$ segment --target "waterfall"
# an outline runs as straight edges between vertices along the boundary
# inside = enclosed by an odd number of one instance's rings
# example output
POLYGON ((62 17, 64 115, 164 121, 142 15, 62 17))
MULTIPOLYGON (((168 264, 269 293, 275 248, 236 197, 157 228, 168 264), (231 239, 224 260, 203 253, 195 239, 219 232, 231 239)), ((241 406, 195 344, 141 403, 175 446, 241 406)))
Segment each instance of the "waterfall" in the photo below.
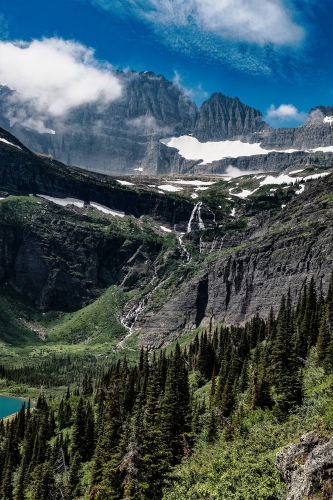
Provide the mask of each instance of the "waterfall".
MULTIPOLYGON (((135 332, 134 328, 138 318, 142 312, 146 309, 150 296, 154 293, 156 289, 160 287, 166 280, 160 282, 149 292, 136 304, 128 311, 126 315, 120 318, 120 322, 122 326, 123 326, 127 329, 128 333, 117 343, 117 347, 124 349, 123 343, 135 332)), ((150 283, 151 285, 155 281, 156 277, 156 269, 154 275, 150 283)))
POLYGON ((198 216, 198 222, 199 228, 200 230, 204 230, 205 228, 205 226, 201 217, 201 210, 202 202, 199 202, 198 204, 198 208, 197 212, 198 216))
POLYGON ((192 259, 190 252, 187 250, 186 246, 183 241, 183 237, 184 233, 176 233, 177 238, 179 243, 180 249, 181 247, 182 252, 185 256, 188 264, 189 263, 190 263, 192 259))
POLYGON ((214 236, 212 243, 211 248, 209 253, 213 252, 215 249, 216 244, 217 240, 216 236, 215 238, 214 236))
POLYGON ((221 240, 220 247, 219 246, 219 251, 222 249, 223 243, 226 236, 227 235, 224 235, 221 240))
POLYGON ((191 231, 191 225, 194 218, 195 214, 198 209, 198 206, 200 202, 196 204, 193 209, 188 223, 187 229, 187 233, 190 233, 191 231))
POLYGON ((187 229, 187 233, 190 233, 192 229, 192 223, 196 215, 197 215, 199 229, 202 230, 206 229, 201 216, 201 212, 202 202, 198 202, 194 207, 191 214, 188 224, 187 229))

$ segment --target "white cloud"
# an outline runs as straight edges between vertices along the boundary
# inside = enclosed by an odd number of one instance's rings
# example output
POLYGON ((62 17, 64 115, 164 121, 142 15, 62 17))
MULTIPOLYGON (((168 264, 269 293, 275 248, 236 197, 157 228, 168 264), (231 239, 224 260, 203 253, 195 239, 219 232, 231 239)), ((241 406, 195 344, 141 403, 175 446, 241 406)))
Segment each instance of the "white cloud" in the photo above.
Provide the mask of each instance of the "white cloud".
POLYGON ((154 22, 165 24, 174 24, 178 26, 186 25, 194 22, 199 29, 217 34, 223 38, 233 38, 237 40, 262 44, 271 43, 279 45, 292 45, 300 41, 304 36, 303 29, 292 21, 290 13, 281 0, 158 0, 147 0, 142 3, 146 11, 145 16, 154 22))
POLYGON ((226 170, 225 176, 229 176, 232 178, 248 175, 257 174, 263 172, 260 170, 253 171, 247 170, 241 170, 238 168, 231 165, 229 165, 226 170))
POLYGON ((172 128, 165 126, 159 126, 155 118, 155 117, 147 115, 143 115, 136 118, 127 121, 127 125, 132 128, 134 128, 141 132, 143 135, 145 134, 156 135, 154 134, 160 135, 164 135, 172 133, 172 128))
POLYGON ((198 101, 203 101, 203 100, 208 98, 209 94, 208 92, 207 92, 203 89, 201 84, 197 85, 197 87, 193 88, 191 88, 187 87, 182 84, 182 79, 178 71, 174 70, 174 74, 173 83, 182 89, 184 93, 188 96, 193 100, 198 101))
POLYGON ((0 41, 0 82, 16 90, 12 97, 14 99, 13 106, 17 103, 25 106, 19 108, 19 116, 14 116, 14 110, 9 118, 13 121, 21 120, 27 126, 34 127, 43 132, 44 121, 51 118, 65 115, 70 109, 83 104, 94 102, 107 103, 121 96, 121 87, 120 83, 113 73, 110 65, 100 63, 95 59, 93 50, 73 41, 67 41, 56 38, 40 40, 35 40, 29 43, 21 41, 13 42, 6 42, 0 41))
POLYGON ((265 120, 271 123, 276 124, 276 123, 292 121, 299 122, 304 122, 307 116, 306 112, 299 112, 295 106, 291 104, 281 104, 277 109, 273 103, 270 107, 266 113, 265 120))
POLYGON ((188 57, 221 65, 231 66, 242 72, 268 76, 277 73, 281 77, 285 76, 281 68, 281 60, 286 57, 293 62, 294 72, 299 66, 299 50, 305 37, 305 29, 293 19, 294 13, 296 18, 306 22, 295 0, 121 0, 89 0, 93 5, 126 18, 134 17, 144 23, 155 35, 158 42, 177 52, 182 53, 188 57))
POLYGON ((149 22, 156 24, 182 27, 195 24, 196 28, 207 32, 211 32, 223 38, 232 38, 237 40, 262 44, 271 43, 279 45, 292 45, 301 41, 304 35, 303 28, 292 21, 292 14, 282 0, 126 0, 122 2, 112 2, 108 0, 93 0, 93 3, 107 10, 120 11, 124 14, 133 13, 149 22))

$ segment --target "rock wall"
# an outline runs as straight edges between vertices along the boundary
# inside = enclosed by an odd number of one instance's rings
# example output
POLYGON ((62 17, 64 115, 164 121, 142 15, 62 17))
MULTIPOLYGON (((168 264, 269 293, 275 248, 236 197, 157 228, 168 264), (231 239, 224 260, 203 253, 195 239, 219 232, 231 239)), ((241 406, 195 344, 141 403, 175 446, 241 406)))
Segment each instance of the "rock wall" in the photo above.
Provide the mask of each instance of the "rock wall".
POLYGON ((201 265, 193 277, 185 281, 174 294, 165 299, 162 307, 148 309, 141 323, 142 330, 141 343, 150 348, 158 348, 173 341, 183 333, 197 327, 207 327, 222 323, 229 324, 243 323, 257 313, 262 317, 267 317, 272 306, 277 311, 283 294, 287 294, 290 287, 293 300, 296 300, 306 281, 313 276, 318 287, 322 285, 326 293, 333 266, 332 228, 333 204, 326 195, 333 193, 333 178, 330 176, 313 184, 307 184, 304 193, 292 200, 278 216, 259 221, 249 230, 232 237, 226 237, 216 242, 216 247, 221 249, 210 262, 201 265))
POLYGON ((333 496, 333 437, 329 439, 320 435, 320 432, 314 431, 301 436, 299 443, 289 445, 283 448, 277 455, 276 462, 276 466, 279 471, 284 482, 286 483, 288 491, 286 500, 301 500, 310 499, 314 500, 320 498, 324 500, 330 500, 333 496))

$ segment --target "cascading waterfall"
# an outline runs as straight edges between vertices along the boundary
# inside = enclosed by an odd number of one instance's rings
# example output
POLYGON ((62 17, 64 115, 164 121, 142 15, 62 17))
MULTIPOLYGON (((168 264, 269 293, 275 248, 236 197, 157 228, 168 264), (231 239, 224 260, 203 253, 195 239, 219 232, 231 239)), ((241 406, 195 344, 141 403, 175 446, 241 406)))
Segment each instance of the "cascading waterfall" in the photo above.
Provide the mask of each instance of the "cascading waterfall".
POLYGON ((196 215, 198 221, 198 225, 200 230, 204 230, 205 228, 205 226, 201 216, 201 212, 202 202, 198 202, 194 207, 191 214, 188 224, 187 229, 187 233, 190 233, 192 230, 192 223, 196 215))
MULTIPOLYGON (((128 330, 128 334, 124 337, 117 343, 117 347, 124 349, 124 342, 135 332, 134 328, 138 318, 142 312, 146 309, 150 296, 166 281, 164 280, 160 282, 149 292, 139 301, 139 303, 134 305, 127 313, 124 317, 120 318, 120 322, 122 326, 123 326, 128 330)), ((151 285, 155 281, 156 277, 156 269, 154 275, 150 283, 151 285)))
POLYGON ((152 289, 139 303, 133 306, 125 316, 121 318, 120 323, 128 330, 128 334, 119 341, 117 345, 118 348, 124 348, 123 344, 134 332, 134 327, 137 320, 139 316, 146 307, 148 302, 149 298, 156 288, 152 289))
POLYGON ((186 246, 183 241, 183 239, 184 233, 177 233, 176 236, 183 254, 185 255, 187 263, 190 263, 192 259, 190 252, 187 250, 186 246))
POLYGON ((202 202, 199 202, 198 205, 197 213, 198 217, 198 223, 200 231, 205 229, 205 226, 201 217, 201 210, 202 202))
POLYGON ((196 212, 197 212, 198 208, 200 202, 196 204, 193 209, 188 223, 187 229, 187 233, 190 233, 192 229, 191 227, 192 223, 193 220, 196 212))
POLYGON ((226 236, 227 235, 224 235, 221 240, 220 247, 219 246, 219 251, 222 249, 223 243, 226 236))

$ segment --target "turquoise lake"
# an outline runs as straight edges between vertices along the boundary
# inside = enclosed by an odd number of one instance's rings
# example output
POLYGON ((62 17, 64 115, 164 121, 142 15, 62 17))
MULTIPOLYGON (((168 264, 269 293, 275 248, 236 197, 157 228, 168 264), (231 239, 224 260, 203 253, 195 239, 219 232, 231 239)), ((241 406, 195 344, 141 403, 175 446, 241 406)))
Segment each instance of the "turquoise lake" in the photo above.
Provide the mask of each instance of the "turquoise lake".
POLYGON ((22 406, 23 402, 21 399, 8 397, 0 395, 0 419, 4 418, 20 410, 22 406))

